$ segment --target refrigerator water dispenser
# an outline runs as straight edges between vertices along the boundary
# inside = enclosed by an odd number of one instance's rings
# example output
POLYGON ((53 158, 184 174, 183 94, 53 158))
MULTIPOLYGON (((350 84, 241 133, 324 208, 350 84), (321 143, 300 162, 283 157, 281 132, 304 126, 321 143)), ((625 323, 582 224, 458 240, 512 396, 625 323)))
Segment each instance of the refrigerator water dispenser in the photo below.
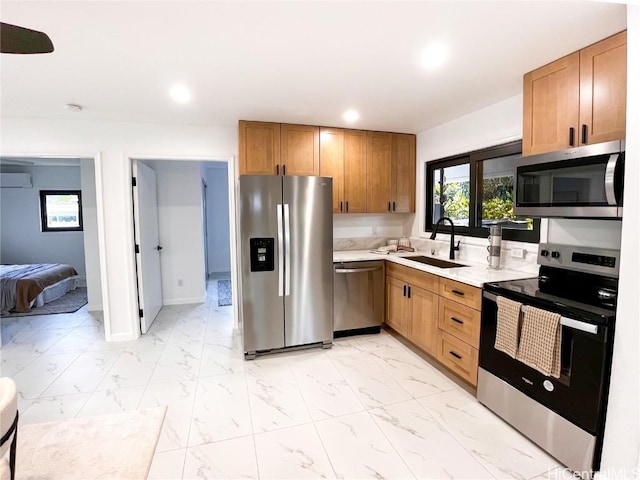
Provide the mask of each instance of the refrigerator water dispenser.
POLYGON ((250 262, 251 272, 255 272, 274 271, 274 246, 275 242, 274 238, 250 238, 250 262))

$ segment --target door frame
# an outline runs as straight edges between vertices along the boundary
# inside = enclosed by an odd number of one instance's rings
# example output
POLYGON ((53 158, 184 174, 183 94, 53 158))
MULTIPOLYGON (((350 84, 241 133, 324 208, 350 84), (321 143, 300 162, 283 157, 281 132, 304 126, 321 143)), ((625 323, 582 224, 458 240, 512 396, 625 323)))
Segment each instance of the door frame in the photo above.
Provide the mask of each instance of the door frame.
MULTIPOLYGON (((147 155, 126 155, 129 171, 131 171, 133 160, 152 161, 179 161, 202 162, 227 162, 229 213, 229 223, 230 261, 232 292, 232 299, 234 323, 234 328, 238 327, 240 315, 238 271, 237 249, 236 200, 236 174, 237 168, 235 155, 193 156, 181 156, 147 155)), ((130 199, 128 223, 130 227, 127 237, 130 253, 129 258, 130 268, 133 273, 133 285, 137 281, 136 274, 134 249, 135 241, 133 234, 133 202, 131 197, 130 199)), ((133 331, 140 337, 140 329, 138 313, 139 305, 136 297, 130 306, 132 318, 136 324, 131 326, 133 331)), ((128 187, 131 192, 132 178, 130 174, 128 187)))
POLYGON ((75 154, 63 153, 65 154, 50 152, 44 153, 40 152, 27 154, 23 152, 14 153, 10 152, 2 152, 2 157, 10 157, 18 159, 40 158, 43 159, 93 159, 96 202, 97 230, 98 244, 99 272, 101 283, 101 293, 104 333, 104 338, 107 339, 111 337, 111 321, 109 303, 109 292, 106 267, 107 263, 106 250, 106 243, 104 221, 104 202, 102 168, 102 158, 100 152, 87 152, 75 154))

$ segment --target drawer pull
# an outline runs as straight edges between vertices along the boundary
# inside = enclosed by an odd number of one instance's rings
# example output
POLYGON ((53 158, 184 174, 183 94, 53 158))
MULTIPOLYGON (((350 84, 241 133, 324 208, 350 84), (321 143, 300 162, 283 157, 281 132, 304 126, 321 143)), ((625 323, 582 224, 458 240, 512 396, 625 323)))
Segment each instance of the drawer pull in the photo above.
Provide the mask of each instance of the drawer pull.
POLYGON ((458 354, 452 351, 449 351, 449 353, 453 356, 458 359, 463 359, 461 358, 463 357, 458 354))
POLYGON ((455 290, 451 290, 452 293, 457 295, 459 296, 463 296, 465 295, 464 292, 459 291, 454 289, 455 290))
POLYGON ((454 317, 450 317, 451 320, 460 324, 464 324, 464 322, 454 317))

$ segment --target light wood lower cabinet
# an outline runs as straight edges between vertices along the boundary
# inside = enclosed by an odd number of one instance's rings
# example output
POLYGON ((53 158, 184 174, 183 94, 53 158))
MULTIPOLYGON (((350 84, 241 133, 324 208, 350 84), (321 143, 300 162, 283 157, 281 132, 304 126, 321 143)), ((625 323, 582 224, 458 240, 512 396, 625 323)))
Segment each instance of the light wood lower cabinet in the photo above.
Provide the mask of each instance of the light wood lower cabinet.
POLYGON ((478 349, 474 348, 461 340, 445 332, 441 331, 439 333, 437 359, 446 366, 473 385, 477 386, 478 354, 478 349))
POLYGON ((409 339, 428 353, 434 356, 436 355, 438 324, 437 320, 438 310, 438 294, 412 286, 409 291, 410 292, 411 314, 409 335, 409 339))
POLYGON ((387 261, 386 272, 386 324, 425 351, 472 385, 477 385, 478 354, 481 314, 481 289, 437 276, 409 267, 387 261))
POLYGON ((436 337, 438 326, 438 277, 418 270, 396 264, 388 263, 387 279, 386 283, 387 307, 386 324, 432 355, 436 356, 436 337))
POLYGON ((404 336, 408 336, 408 319, 410 311, 408 308, 408 303, 406 297, 406 284, 401 280, 388 276, 386 277, 386 324, 404 336))

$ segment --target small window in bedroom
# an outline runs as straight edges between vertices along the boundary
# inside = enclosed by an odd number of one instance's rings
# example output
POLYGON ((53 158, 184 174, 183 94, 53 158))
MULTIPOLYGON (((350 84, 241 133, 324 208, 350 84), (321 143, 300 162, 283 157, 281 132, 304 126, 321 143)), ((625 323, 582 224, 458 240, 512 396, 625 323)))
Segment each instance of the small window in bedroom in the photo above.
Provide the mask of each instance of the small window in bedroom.
POLYGON ((81 200, 81 192, 76 190, 62 191, 41 190, 40 195, 41 226, 42 232, 65 231, 83 231, 81 200))

